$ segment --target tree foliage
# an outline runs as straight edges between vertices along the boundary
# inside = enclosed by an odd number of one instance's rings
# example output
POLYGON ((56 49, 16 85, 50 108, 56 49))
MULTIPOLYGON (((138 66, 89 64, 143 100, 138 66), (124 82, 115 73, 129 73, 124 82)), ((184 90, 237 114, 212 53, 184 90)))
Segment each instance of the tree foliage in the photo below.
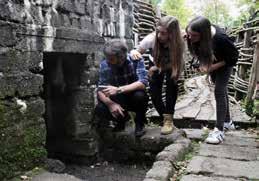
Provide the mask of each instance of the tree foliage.
POLYGON ((231 18, 229 14, 228 7, 222 1, 218 0, 210 0, 212 1, 207 2, 209 1, 206 2, 203 12, 203 15, 209 19, 212 23, 225 27, 229 26, 233 23, 232 22, 231 18))
POLYGON ((160 4, 160 0, 152 0, 150 1, 153 6, 157 6, 158 4, 159 2, 160 4))
POLYGON ((250 17, 254 14, 256 10, 259 10, 259 3, 257 1, 259 0, 237 0, 237 5, 240 9, 240 15, 238 19, 238 22, 241 23, 245 22, 245 21, 249 20, 250 17))
POLYGON ((162 10, 166 12, 166 14, 174 16, 179 20, 181 27, 183 27, 184 28, 187 24, 189 19, 188 19, 191 14, 192 16, 192 12, 191 9, 187 8, 185 5, 185 0, 165 0, 161 6, 162 10))
MULTIPOLYGON (((185 27, 189 20, 198 15, 206 16, 213 23, 219 25, 223 27, 231 27, 238 26, 242 25, 245 21, 249 20, 249 17, 254 14, 254 12, 259 10, 259 5, 258 0, 232 0, 231 2, 227 0, 164 0, 162 4, 161 9, 166 12, 166 14, 174 16, 179 19, 179 20, 183 29, 185 27), (188 7, 187 3, 188 1, 188 7)), ((150 0, 154 2, 158 2, 160 0, 150 0)))

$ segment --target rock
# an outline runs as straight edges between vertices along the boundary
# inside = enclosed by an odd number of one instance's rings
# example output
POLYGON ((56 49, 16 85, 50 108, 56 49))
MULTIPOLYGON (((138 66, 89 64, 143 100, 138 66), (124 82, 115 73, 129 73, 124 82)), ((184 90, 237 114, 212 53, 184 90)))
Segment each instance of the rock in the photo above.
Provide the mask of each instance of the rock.
POLYGON ((174 171, 173 167, 170 162, 166 161, 158 161, 154 163, 152 169, 148 171, 146 175, 146 179, 148 178, 151 179, 149 178, 153 179, 156 179, 160 181, 168 181, 171 176, 173 175, 174 171))
POLYGON ((64 163, 59 160, 53 159, 47 159, 46 162, 46 164, 48 171, 58 173, 62 173, 65 169, 66 167, 64 163))

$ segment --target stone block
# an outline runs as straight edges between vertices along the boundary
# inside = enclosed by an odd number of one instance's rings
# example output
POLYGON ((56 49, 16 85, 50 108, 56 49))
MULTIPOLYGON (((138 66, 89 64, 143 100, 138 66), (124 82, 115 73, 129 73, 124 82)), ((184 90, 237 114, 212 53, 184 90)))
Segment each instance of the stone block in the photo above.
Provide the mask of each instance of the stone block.
POLYGON ((80 29, 80 17, 76 14, 74 13, 70 13, 70 17, 69 15, 70 18, 72 27, 75 28, 80 29))
POLYGON ((205 134, 203 130, 201 129, 183 129, 186 133, 188 138, 192 140, 199 141, 201 141, 205 138, 203 138, 204 136, 203 135, 205 134))
POLYGON ((24 22, 25 15, 24 8, 22 5, 22 4, 11 2, 13 1, 8 0, 8 2, 4 1, 1 1, 0 4, 0 15, 1 19, 8 19, 10 21, 17 21, 21 23, 24 22))
POLYGON ((93 25, 91 20, 90 17, 86 16, 81 16, 80 19, 80 25, 81 29, 86 29, 93 30, 93 25))
MULTIPOLYGON (((168 161, 172 163, 172 164, 176 162, 177 161, 182 160, 185 154, 189 149, 190 143, 191 145, 190 139, 187 144, 179 143, 175 143, 168 146, 161 152, 156 156, 156 160, 164 161, 168 161)), ((186 140, 188 140, 187 138, 186 140)))
POLYGON ((86 13, 85 9, 86 11, 85 5, 86 7, 86 1, 84 0, 75 0, 74 3, 75 9, 75 13, 79 14, 80 15, 85 15, 86 13))
POLYGON ((85 86, 96 85, 97 85, 98 80, 99 76, 99 72, 98 69, 94 68, 90 68, 92 69, 88 71, 84 71, 81 76, 81 85, 85 86))
POLYGON ((49 16, 51 17, 50 22, 51 23, 47 25, 50 25, 54 27, 58 27, 57 28, 62 26, 62 20, 61 15, 57 13, 52 10, 49 14, 51 14, 49 16))
MULTIPOLYGON (((44 45, 45 47, 46 41, 45 43, 43 37, 33 36, 24 36, 22 37, 21 37, 20 41, 16 44, 15 49, 22 51, 43 51, 44 49, 44 45)), ((48 39, 50 39, 49 37, 48 39)), ((52 38, 51 40, 53 40, 52 38)))
POLYGON ((0 46, 4 47, 7 46, 14 46, 18 41, 17 37, 16 36, 16 32, 15 32, 17 27, 7 23, 1 22, 0 25, 0 35, 1 33, 0 40, 0 46))
MULTIPOLYGON (((92 106, 94 102, 94 95, 93 97, 94 92, 94 88, 89 87, 85 87, 81 86, 79 90, 75 91, 75 101, 77 105, 77 106, 82 107, 80 106, 92 106)), ((87 107, 89 108, 91 107, 87 107)))
POLYGON ((170 162, 164 161, 158 161, 154 163, 151 169, 147 172, 146 177, 146 179, 151 178, 151 179, 155 179, 161 181, 168 181, 173 174, 174 173, 174 169, 170 162))
POLYGON ((65 27, 70 27, 71 26, 71 22, 68 15, 66 14, 61 14, 61 25, 65 27))
POLYGON ((0 76, 0 97, 3 98, 8 96, 15 97, 13 96, 18 96, 22 97, 39 95, 42 90, 43 80, 43 76, 38 74, 27 73, 23 72, 25 73, 8 74, 0 76))
POLYGON ((74 12, 74 5, 72 1, 70 0, 62 0, 64 1, 59 1, 56 8, 57 8, 57 10, 61 12, 65 12, 69 13, 70 12, 74 12))
POLYGON ((55 51, 71 53, 80 53, 85 54, 93 52, 97 49, 101 49, 103 45, 102 46, 99 42, 94 43, 93 41, 84 40, 86 41, 70 40, 56 39, 53 43, 53 47, 52 51, 55 50, 55 51))
POLYGON ((20 71, 20 72, 25 71, 29 71, 29 70, 34 73, 40 73, 42 70, 41 64, 43 60, 42 59, 42 53, 40 52, 27 52, 29 51, 24 52, 16 50, 9 48, 8 48, 3 51, 0 52, 0 72, 6 73, 10 73, 20 71))

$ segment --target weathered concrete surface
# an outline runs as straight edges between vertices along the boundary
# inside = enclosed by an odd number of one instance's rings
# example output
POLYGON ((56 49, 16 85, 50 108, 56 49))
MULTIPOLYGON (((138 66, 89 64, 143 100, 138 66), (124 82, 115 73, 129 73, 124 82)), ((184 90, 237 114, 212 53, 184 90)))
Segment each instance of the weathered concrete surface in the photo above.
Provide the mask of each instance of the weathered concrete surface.
POLYGON ((160 128, 146 128, 146 134, 139 138, 136 138, 134 134, 134 126, 129 124, 125 130, 121 132, 115 133, 110 129, 104 129, 100 130, 100 142, 102 147, 101 150, 101 155, 105 160, 111 161, 115 159, 118 161, 123 161, 127 160, 138 159, 137 160, 146 158, 150 159, 154 159, 156 155, 160 152, 167 146, 176 142, 180 139, 184 138, 185 134, 182 130, 175 130, 172 134, 166 135, 161 135, 160 128))
POLYGON ((259 154, 259 150, 254 147, 243 147, 232 145, 214 145, 202 144, 199 151, 199 155, 204 156, 210 157, 226 158, 236 160, 253 161, 258 160, 259 154))
POLYGON ((147 172, 146 176, 147 178, 151 178, 156 179, 162 181, 168 181, 171 176, 173 175, 174 171, 172 167, 172 164, 170 162, 166 161, 158 161, 154 163, 152 169, 147 172))
POLYGON ((229 132, 225 135, 225 139, 223 143, 219 145, 213 145, 202 143, 198 155, 194 156, 189 163, 186 172, 188 174, 182 177, 181 181, 210 180, 240 180, 259 180, 259 154, 258 141, 256 138, 256 133, 242 130, 243 131, 233 131, 229 132))
POLYGON ((76 177, 86 181, 137 181, 141 181, 144 179, 145 175, 149 168, 150 167, 146 165, 130 164, 125 163, 123 164, 119 164, 108 162, 104 161, 106 162, 95 163, 97 164, 90 166, 85 166, 69 165, 66 170, 68 174, 73 175, 76 177))
POLYGON ((187 175, 182 177, 181 181, 239 181, 237 180, 241 181, 238 179, 227 178, 221 177, 211 177, 199 175, 194 175, 190 174, 192 175, 187 175))
POLYGON ((217 176, 230 177, 239 178, 243 177, 251 179, 259 179, 259 161, 248 161, 250 162, 232 160, 228 159, 199 156, 195 156, 191 161, 188 167, 187 166, 187 171, 188 173, 199 174, 201 173, 206 174, 217 176))
POLYGON ((82 180, 77 178, 74 176, 66 174, 59 174, 47 172, 45 172, 41 174, 33 178, 32 177, 32 181, 82 181, 82 180))
POLYGON ((181 129, 186 132, 187 138, 188 138, 192 140, 200 141, 204 139, 204 134, 207 134, 201 129, 181 129))
POLYGON ((231 136, 236 137, 251 138, 257 138, 257 134, 253 131, 254 132, 247 130, 239 130, 237 131, 233 130, 235 131, 230 131, 225 134, 231 136))
POLYGON ((255 140, 257 139, 251 138, 239 137, 231 136, 227 136, 226 135, 225 140, 222 144, 223 145, 233 145, 247 147, 257 147, 258 145, 258 141, 255 140))
POLYGON ((100 162, 90 166, 76 165, 66 165, 66 168, 61 174, 45 171, 33 177, 29 180, 36 181, 90 181, 141 181, 144 179, 145 175, 149 168, 149 166, 144 164, 139 165, 137 164, 126 164, 128 163, 121 164, 113 163, 105 161, 104 162, 100 162))

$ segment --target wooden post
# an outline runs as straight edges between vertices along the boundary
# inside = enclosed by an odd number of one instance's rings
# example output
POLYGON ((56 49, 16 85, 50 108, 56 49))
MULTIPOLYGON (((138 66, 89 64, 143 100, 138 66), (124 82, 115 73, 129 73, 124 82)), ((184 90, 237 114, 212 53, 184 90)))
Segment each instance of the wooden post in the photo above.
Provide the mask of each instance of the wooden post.
POLYGON ((256 74, 256 79, 257 85, 256 85, 258 93, 259 91, 259 49, 258 51, 259 47, 259 29, 258 31, 257 34, 258 32, 257 37, 257 46, 256 50, 257 54, 257 59, 256 74))
POLYGON ((246 98, 247 102, 251 102, 252 100, 252 98, 254 94, 257 81, 259 81, 259 74, 258 76, 259 68, 258 70, 259 64, 259 59, 258 61, 259 57, 258 55, 259 53, 259 34, 257 34, 257 40, 254 52, 252 68, 251 69, 251 73, 249 83, 247 96, 246 98))
MULTIPOLYGON (((254 107, 255 105, 255 112, 257 125, 259 122, 259 34, 258 34, 257 35, 257 46, 256 50, 257 54, 257 59, 256 74, 256 83, 255 98, 254 107)), ((259 33, 259 30, 258 32, 256 33, 259 33)))
MULTIPOLYGON (((244 34, 244 38, 243 47, 246 48, 250 47, 251 41, 250 43, 250 38, 252 34, 253 31, 251 30, 247 30, 244 34)), ((245 75, 247 71, 247 66, 241 65, 239 67, 238 74, 241 79, 245 80, 245 75)), ((240 92, 237 91, 235 95, 235 98, 238 100, 242 99, 244 96, 244 94, 240 92)))

